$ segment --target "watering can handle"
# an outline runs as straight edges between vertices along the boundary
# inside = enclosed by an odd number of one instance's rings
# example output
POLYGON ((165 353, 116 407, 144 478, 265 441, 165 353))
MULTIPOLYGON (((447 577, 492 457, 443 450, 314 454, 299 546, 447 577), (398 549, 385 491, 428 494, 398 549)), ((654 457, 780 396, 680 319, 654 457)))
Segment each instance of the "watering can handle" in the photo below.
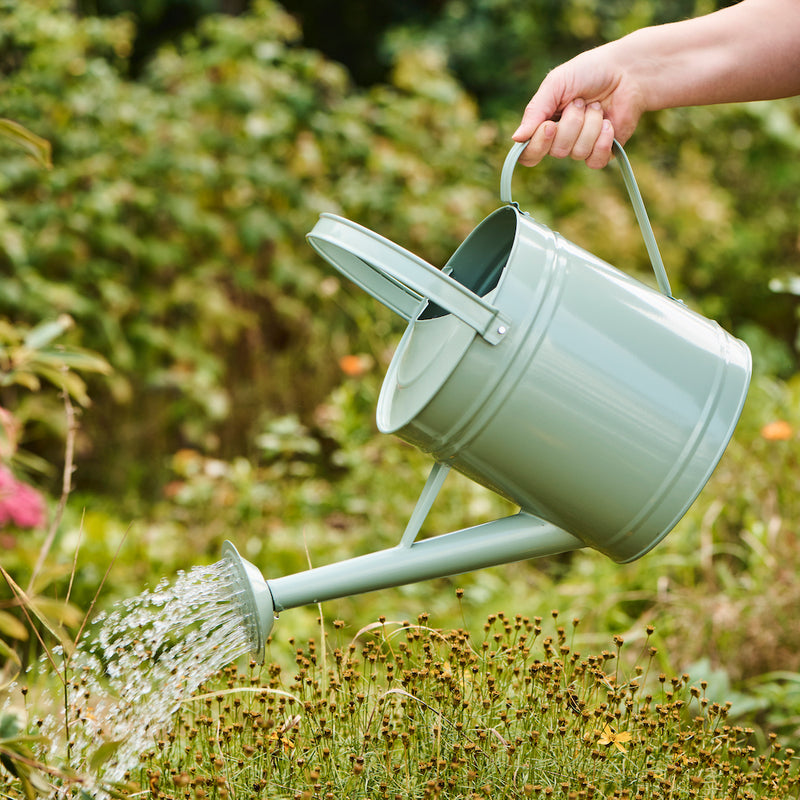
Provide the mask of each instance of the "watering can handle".
MULTIPOLYGON (((660 291, 669 298, 673 297, 666 272, 642 198, 629 161, 621 144, 615 139, 613 143, 613 149, 636 216, 660 291)), ((528 141, 514 143, 505 160, 501 174, 500 198, 504 203, 513 204, 511 190, 511 180, 518 158, 527 146, 528 141)))
POLYGON ((510 324, 494 306, 442 271, 393 242, 354 222, 333 214, 322 213, 316 225, 306 237, 313 248, 339 271, 378 300, 408 321, 416 318, 424 300, 432 301, 470 326, 490 344, 498 344, 510 328, 510 324))

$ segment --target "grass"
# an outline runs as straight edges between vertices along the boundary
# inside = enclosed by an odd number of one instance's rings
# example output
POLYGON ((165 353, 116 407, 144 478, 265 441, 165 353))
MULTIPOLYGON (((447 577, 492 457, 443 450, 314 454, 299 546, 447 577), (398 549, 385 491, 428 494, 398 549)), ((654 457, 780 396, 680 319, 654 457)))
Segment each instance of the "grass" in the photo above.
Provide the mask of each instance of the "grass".
POLYGON ((444 631, 431 627, 425 613, 414 623, 379 620, 346 639, 341 621, 335 622, 330 642, 288 640, 295 653, 295 668, 287 670, 276 663, 226 668, 183 707, 173 726, 142 758, 141 767, 129 775, 128 796, 168 800, 199 798, 290 798, 294 800, 353 798, 522 798, 533 797, 653 799, 660 798, 783 798, 796 795, 800 783, 797 760, 772 737, 767 751, 757 755, 751 742, 752 730, 728 722, 729 707, 708 701, 703 681, 695 685, 687 674, 669 679, 654 666, 655 650, 647 640, 636 645, 633 667, 625 667, 623 638, 616 636, 605 650, 584 656, 572 644, 578 620, 562 626, 556 613, 548 620, 490 614, 477 641, 464 628, 444 631))

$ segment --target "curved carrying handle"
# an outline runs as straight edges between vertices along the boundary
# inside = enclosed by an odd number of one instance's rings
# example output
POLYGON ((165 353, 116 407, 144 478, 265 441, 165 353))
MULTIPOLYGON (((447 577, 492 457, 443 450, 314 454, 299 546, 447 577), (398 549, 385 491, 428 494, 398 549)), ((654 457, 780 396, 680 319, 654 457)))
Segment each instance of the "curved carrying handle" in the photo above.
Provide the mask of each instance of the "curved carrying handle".
POLYGON ((323 213, 315 226, 306 238, 314 249, 338 270, 378 300, 407 320, 415 318, 424 299, 432 301, 470 326, 490 344, 497 344, 509 330, 510 325, 494 306, 442 271, 391 241, 356 223, 333 214, 323 213))
MULTIPOLYGON (((634 213, 639 224, 659 289, 667 297, 673 297, 666 272, 640 192, 632 171, 630 163, 621 144, 615 139, 613 143, 613 149, 618 161, 624 182, 633 206, 634 213)), ((501 176, 500 198, 504 203, 513 204, 511 192, 511 181, 518 158, 527 146, 528 141, 515 143, 510 150, 503 165, 501 176)))

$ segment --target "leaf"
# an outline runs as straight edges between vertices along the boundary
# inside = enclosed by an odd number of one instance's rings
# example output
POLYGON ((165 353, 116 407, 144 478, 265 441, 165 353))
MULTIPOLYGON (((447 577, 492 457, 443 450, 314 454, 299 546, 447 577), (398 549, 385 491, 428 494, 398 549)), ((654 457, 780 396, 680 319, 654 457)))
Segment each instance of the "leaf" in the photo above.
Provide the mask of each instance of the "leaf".
POLYGON ((75 324, 70 316, 66 314, 62 314, 57 319, 41 323, 33 328, 25 337, 23 344, 27 349, 37 350, 50 343, 71 328, 75 324))
POLYGON ((20 124, 8 119, 0 118, 0 135, 21 147, 41 166, 48 169, 52 168, 51 151, 50 142, 30 131, 20 124))
POLYGON ((40 740, 41 737, 18 737, 10 740, 0 740, 0 760, 9 772, 17 777, 28 800, 51 796, 52 788, 39 770, 45 767, 37 761, 28 747, 26 743, 40 740))
POLYGON ((99 746, 94 752, 89 762, 89 766, 92 772, 96 772, 115 756, 116 753, 123 741, 108 741, 99 746))
POLYGON ((47 617, 53 625, 65 625, 71 627, 75 627, 80 624, 83 618, 83 614, 81 610, 70 603, 60 600, 44 597, 32 597, 29 602, 29 606, 39 618, 47 617))
MULTIPOLYGON (((24 624, 16 617, 4 611, 0 611, 0 636, 4 636, 23 641, 28 640, 28 631, 24 624)), ((2 650, 0 650, 0 655, 3 655, 2 650)))
POLYGON ((33 585, 28 587, 31 596, 35 598, 42 596, 49 586, 62 579, 69 576, 71 572, 72 566, 66 563, 45 563, 37 573, 34 578, 33 585))
POLYGON ((27 611, 35 616, 56 639, 60 639, 58 632, 52 627, 52 621, 38 611, 31 599, 21 587, 16 582, 10 574, 0 564, 0 572, 14 594, 27 611))
MULTIPOLYGON (((21 668, 21 662, 19 657, 12 647, 4 640, 0 639, 0 658, 4 658, 6 662, 2 670, 0 670, 0 691, 8 687, 17 677, 21 668)), ((2 726, 2 720, 0 720, 0 729, 2 726)))
POLYGON ((66 369, 56 368, 40 363, 36 365, 36 369, 41 378, 45 379, 54 385, 65 391, 78 403, 82 406, 86 407, 90 405, 90 399, 86 391, 86 386, 84 382, 77 374, 66 369))
POLYGON ((7 373, 3 374, 0 385, 8 386, 14 384, 19 385, 33 392, 38 391, 41 385, 39 380, 35 374, 27 370, 15 369, 7 373))
POLYGON ((15 736, 20 732, 20 725, 19 720, 16 714, 5 712, 0 718, 0 740, 5 740, 15 736))
POLYGON ((112 370, 110 364, 101 356, 91 351, 74 347, 40 350, 37 354, 37 360, 55 365, 68 367, 75 370, 109 374, 112 370))

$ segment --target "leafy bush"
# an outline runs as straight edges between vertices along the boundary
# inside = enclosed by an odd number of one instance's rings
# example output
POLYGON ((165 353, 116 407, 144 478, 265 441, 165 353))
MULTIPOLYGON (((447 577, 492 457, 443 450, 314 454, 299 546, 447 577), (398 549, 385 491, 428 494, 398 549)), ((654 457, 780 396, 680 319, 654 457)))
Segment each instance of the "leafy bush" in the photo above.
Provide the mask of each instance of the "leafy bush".
MULTIPOLYGON (((797 273, 800 268, 793 211, 800 186, 800 101, 796 100, 675 110, 646 115, 628 146, 670 275, 680 295, 699 304, 706 314, 737 330, 747 322, 756 323, 790 348, 795 336, 794 300, 771 293, 768 280, 797 273)), ((527 102, 548 70, 580 52, 622 36, 642 26, 670 22, 706 13, 727 3, 688 0, 667 4, 577 0, 520 4, 507 0, 448 0, 435 20, 398 27, 387 36, 385 46, 392 53, 423 44, 436 49, 468 91, 477 97, 484 115, 498 121, 510 136, 527 102)), ((532 179, 537 214, 579 243, 613 263, 646 274, 648 270, 637 233, 619 195, 601 178, 571 164, 542 164, 532 179)), ((791 361, 783 374, 790 374, 796 362, 791 361)))
POLYGON ((392 329, 389 315, 346 298, 303 240, 321 210, 342 210, 440 263, 462 233, 494 203, 478 147, 493 140, 493 128, 480 124, 473 104, 436 62, 409 55, 397 64, 397 87, 354 92, 343 69, 296 45, 299 33, 292 19, 271 2, 258 3, 253 15, 206 18, 180 50, 164 49, 140 83, 122 77, 134 32, 127 19, 76 19, 65 4, 52 0, 44 4, 10 4, 2 36, 9 63, 0 83, 10 113, 23 122, 36 121, 37 131, 53 143, 54 169, 44 177, 9 153, 4 158, 0 312, 35 324, 45 315, 68 313, 77 321, 75 338, 104 355, 116 370, 108 382, 92 390, 98 404, 88 437, 93 449, 84 454, 83 484, 121 492, 158 485, 161 457, 187 442, 224 453, 241 452, 252 437, 251 418, 268 409, 308 413, 339 379, 336 358, 352 351, 385 347, 374 333, 392 329))
MULTIPOLYGON (((386 310, 343 287, 303 241, 320 211, 342 212, 440 265, 475 224, 494 207, 505 142, 447 69, 461 39, 438 34, 395 47, 392 84, 356 90, 341 67, 298 45, 302 34, 291 17, 267 0, 240 17, 208 16, 177 47, 163 47, 137 82, 126 77, 135 31, 128 18, 77 18, 66 2, 8 3, 2 42, 5 55, 0 82, 8 112, 53 143, 54 169, 43 175, 10 150, 2 156, 0 235, 0 313, 33 324, 66 312, 77 321, 72 341, 101 353, 114 367, 114 375, 91 388, 96 405, 84 442, 80 486, 116 494, 117 503, 159 490, 172 452, 187 445, 225 457, 249 453, 263 414, 297 413, 304 423, 340 379, 337 360, 350 353, 368 353, 381 365, 398 324, 386 310)), ((713 112, 703 109, 657 115, 636 136, 634 162, 676 291, 728 326, 742 331, 784 375, 793 368, 794 300, 769 291, 769 279, 797 270, 798 259, 789 209, 796 190, 797 108, 790 103, 713 112)), ((524 206, 580 244, 626 269, 647 276, 647 259, 617 174, 595 175, 573 164, 549 164, 515 182, 524 206)), ((596 13, 602 30, 574 38, 592 12, 581 3, 544 24, 542 8, 477 9, 464 19, 465 30, 495 62, 495 48, 484 46, 500 29, 553 31, 552 44, 540 57, 554 59, 562 50, 654 18, 654 11, 634 20, 611 8, 596 13)), ((442 30, 459 18, 455 2, 442 14, 442 30)), ((515 86, 533 82, 534 67, 509 82, 515 86)), ((53 445, 38 443, 40 453, 52 456, 53 445)))
MULTIPOLYGON (((30 330, 0 318, 0 385, 4 402, 13 401, 15 413, 0 405, 0 543, 5 553, 14 552, 15 558, 6 556, 0 572, 12 596, 0 596, 0 656, 5 660, 0 675, 0 692, 6 688, 23 665, 17 650, 29 639, 34 617, 58 636, 70 619, 75 619, 74 608, 67 600, 44 598, 40 590, 53 579, 42 575, 59 527, 70 485, 75 432, 73 400, 83 407, 89 403, 85 382, 79 373, 108 373, 108 363, 92 352, 60 344, 58 340, 74 323, 68 315, 61 315, 56 319, 43 322, 30 330), (19 554, 24 562, 27 548, 19 544, 37 530, 44 531, 48 515, 43 494, 14 473, 26 471, 36 473, 46 472, 49 466, 18 447, 23 429, 32 423, 51 422, 50 404, 57 392, 66 411, 66 450, 61 498, 35 560, 30 560, 27 590, 22 589, 9 571, 17 572, 19 554)), ((0 141, 23 148, 38 166, 50 167, 50 143, 14 121, 2 119, 0 123, 0 141)), ((19 727, 12 716, 0 716, 1 737, 6 748, 18 747, 17 755, 26 753, 26 740, 17 736, 19 727)), ((33 780, 26 776, 25 764, 17 763, 17 774, 26 786, 33 780)))

